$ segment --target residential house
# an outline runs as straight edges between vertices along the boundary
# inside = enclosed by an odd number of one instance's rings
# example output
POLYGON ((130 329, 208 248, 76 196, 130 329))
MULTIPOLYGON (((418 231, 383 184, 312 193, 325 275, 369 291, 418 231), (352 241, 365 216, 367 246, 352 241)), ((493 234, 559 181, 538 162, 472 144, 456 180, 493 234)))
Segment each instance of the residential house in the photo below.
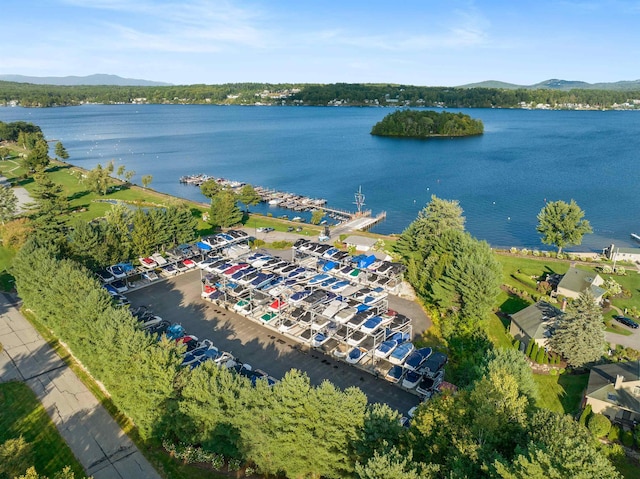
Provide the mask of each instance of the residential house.
POLYGON ((564 274, 557 287, 557 294, 569 298, 576 299, 583 291, 590 290, 594 297, 597 303, 600 303, 607 290, 599 287, 605 282, 596 272, 579 269, 572 264, 568 271, 564 274))
POLYGON ((630 429, 640 422, 640 361, 626 362, 608 364, 592 367, 585 395, 585 402, 591 406, 594 413, 600 413, 608 417, 613 422, 619 424, 630 429))
POLYGON ((556 321, 563 313, 560 309, 544 301, 540 301, 520 311, 510 315, 511 320, 510 327, 510 334, 521 342, 522 347, 526 348, 532 339, 541 347, 547 348, 547 343, 552 334, 556 321))
POLYGON ((610 260, 619 261, 626 261, 640 264, 640 248, 636 247, 634 248, 624 248, 616 247, 612 243, 609 247, 604 249, 604 253, 606 257, 610 260))
POLYGON ((355 235, 349 235, 344 241, 347 247, 353 247, 359 251, 367 252, 373 249, 378 240, 375 238, 368 237, 355 235))

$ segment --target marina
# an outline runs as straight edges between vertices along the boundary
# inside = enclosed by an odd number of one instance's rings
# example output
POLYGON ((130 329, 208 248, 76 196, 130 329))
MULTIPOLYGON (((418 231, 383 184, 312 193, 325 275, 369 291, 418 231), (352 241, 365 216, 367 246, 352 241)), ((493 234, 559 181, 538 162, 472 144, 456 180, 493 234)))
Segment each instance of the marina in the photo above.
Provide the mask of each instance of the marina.
MULTIPOLYGON (((386 212, 382 212, 373 217, 372 211, 363 209, 365 197, 360 186, 355 195, 356 212, 352 212, 343 209, 328 207, 326 198, 313 198, 254 185, 254 189, 259 196, 262 202, 270 206, 286 209, 298 212, 310 212, 321 209, 327 217, 334 219, 338 225, 349 224, 349 229, 367 230, 386 219, 386 212)), ((199 187, 207 181, 213 180, 223 187, 229 188, 238 193, 247 183, 216 177, 201 173, 183 176, 179 178, 180 183, 199 187)), ((305 219, 299 216, 294 216, 291 221, 305 222, 305 219)), ((323 219, 320 224, 327 225, 327 220, 323 219)), ((287 220, 289 215, 284 215, 280 217, 287 220)))

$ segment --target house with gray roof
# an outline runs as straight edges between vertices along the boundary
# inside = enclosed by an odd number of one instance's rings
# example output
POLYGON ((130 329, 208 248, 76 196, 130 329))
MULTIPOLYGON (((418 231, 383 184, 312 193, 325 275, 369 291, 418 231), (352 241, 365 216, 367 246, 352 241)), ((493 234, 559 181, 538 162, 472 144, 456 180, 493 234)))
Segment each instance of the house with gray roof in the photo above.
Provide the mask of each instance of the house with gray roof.
POLYGON ((514 338, 519 340, 523 345, 526 348, 532 339, 541 347, 548 348, 547 343, 553 332, 557 319, 564 313, 559 309, 544 301, 540 301, 520 311, 510 315, 511 320, 510 327, 510 333, 514 338))
POLYGON ((368 237, 357 235, 349 235, 343 242, 349 247, 353 247, 357 250, 366 252, 372 250, 378 240, 376 238, 368 237))
POLYGON ((568 271, 564 274, 557 287, 557 294, 569 298, 576 299, 583 291, 590 290, 594 297, 597 303, 600 303, 607 290, 599 287, 605 282, 596 272, 576 268, 573 264, 568 271))
POLYGON ((620 424, 624 427, 631 428, 640 422, 640 361, 625 362, 608 364, 596 366, 591 369, 585 396, 585 402, 591 406, 594 413, 600 413, 606 416, 614 423, 620 424))

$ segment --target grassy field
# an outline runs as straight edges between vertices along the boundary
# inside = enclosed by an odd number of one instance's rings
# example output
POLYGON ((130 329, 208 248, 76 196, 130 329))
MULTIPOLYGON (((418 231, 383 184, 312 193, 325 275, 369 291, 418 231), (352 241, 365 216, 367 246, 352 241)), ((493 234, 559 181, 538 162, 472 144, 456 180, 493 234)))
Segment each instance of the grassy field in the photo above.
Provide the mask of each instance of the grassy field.
POLYGON ((583 392, 587 386, 589 374, 572 375, 564 374, 555 376, 534 374, 534 378, 538 386, 540 399, 537 402, 537 406, 549 409, 559 413, 574 414, 579 410, 583 392))
POLYGON ((33 447, 33 465, 39 474, 51 476, 69 465, 77 477, 84 477, 84 471, 48 416, 45 410, 29 387, 22 383, 16 382, 0 384, 0 409, 2 413, 0 417, 0 443, 21 436, 33 447))
MULTIPOLYGON (((519 256, 504 254, 497 254, 497 258, 503 266, 503 283, 532 295, 541 295, 531 285, 527 279, 535 283, 533 277, 540 279, 547 273, 564 274, 568 269, 571 262, 567 260, 559 260, 529 256, 519 256)), ((630 298, 612 298, 612 305, 622 310, 635 308, 640 310, 640 275, 635 269, 627 268, 627 274, 623 276, 610 276, 632 294, 630 298)), ((596 267, 605 262, 590 264, 576 264, 578 268, 597 273, 596 267)), ((613 309, 605 315, 605 320, 610 320, 617 312, 613 309)), ((610 332, 625 334, 621 328, 616 329, 614 324, 610 332)), ((528 304, 532 304, 533 300, 523 301, 520 306, 524 307, 528 304)), ((599 274, 606 280, 610 275, 599 274)), ((507 309, 513 309, 513 305, 506 304, 507 309)), ((516 312, 512 310, 501 309, 506 312, 516 312)))

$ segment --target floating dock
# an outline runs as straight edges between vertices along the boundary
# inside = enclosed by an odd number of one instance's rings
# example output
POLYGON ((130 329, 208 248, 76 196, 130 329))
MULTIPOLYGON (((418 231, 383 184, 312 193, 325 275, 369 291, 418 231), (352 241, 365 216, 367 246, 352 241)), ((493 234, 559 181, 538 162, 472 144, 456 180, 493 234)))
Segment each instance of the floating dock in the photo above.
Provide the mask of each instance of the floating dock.
MULTIPOLYGON (((261 201, 273 206, 298 212, 312 211, 320 209, 324 211, 326 215, 336 220, 342 224, 348 222, 351 226, 350 230, 367 230, 387 218, 385 211, 373 217, 371 210, 364 210, 364 197, 360 187, 355 195, 356 212, 351 212, 343 209, 328 207, 326 198, 313 198, 254 185, 254 189, 260 197, 261 201)), ((212 180, 225 187, 238 191, 247 183, 215 177, 201 173, 201 174, 188 175, 180 177, 179 182, 199 187, 207 181, 212 180)))

